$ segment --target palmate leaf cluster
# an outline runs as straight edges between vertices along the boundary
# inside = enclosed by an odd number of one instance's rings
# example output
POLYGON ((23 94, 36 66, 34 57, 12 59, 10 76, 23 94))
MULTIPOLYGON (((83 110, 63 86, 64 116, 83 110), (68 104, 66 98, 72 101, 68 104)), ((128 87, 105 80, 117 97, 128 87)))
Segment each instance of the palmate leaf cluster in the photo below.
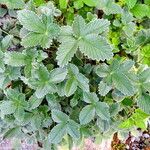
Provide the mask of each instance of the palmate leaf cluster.
POLYGON ((78 0, 72 3, 69 1, 60 1, 55 5, 59 4, 60 9, 67 9, 69 4, 72 4, 77 13, 74 18, 72 23, 68 22, 63 13, 51 2, 39 1, 39 3, 32 0, 27 2, 6 0, 7 1, 0 0, 3 5, 9 9, 2 16, 9 15, 11 16, 10 9, 13 9, 13 20, 8 21, 4 27, 3 24, 0 34, 0 123, 1 121, 0 130, 6 139, 14 137, 26 139, 35 143, 41 142, 44 150, 52 148, 61 143, 69 142, 69 146, 75 144, 80 145, 85 138, 94 137, 97 139, 109 137, 115 132, 124 133, 135 127, 146 129, 148 120, 150 116, 150 66, 149 54, 150 30, 144 23, 149 16, 147 12, 149 8, 149 4, 146 0, 144 3, 130 0, 121 1, 117 2, 113 0, 101 0, 94 3, 90 0, 88 1, 78 0), (84 5, 104 12, 100 17, 95 14, 87 13, 87 18, 79 12, 81 4, 84 9, 84 5), (138 11, 145 8, 144 13, 138 11), (17 48, 12 51, 12 47, 17 48))

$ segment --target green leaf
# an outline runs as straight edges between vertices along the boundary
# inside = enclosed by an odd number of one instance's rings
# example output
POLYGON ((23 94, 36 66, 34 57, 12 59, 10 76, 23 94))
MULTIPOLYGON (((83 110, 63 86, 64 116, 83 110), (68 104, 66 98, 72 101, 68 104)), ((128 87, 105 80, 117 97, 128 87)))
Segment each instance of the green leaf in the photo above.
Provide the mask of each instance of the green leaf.
POLYGON ((49 73, 47 69, 44 65, 41 64, 35 71, 29 79, 23 78, 21 79, 26 83, 24 84, 28 84, 32 89, 35 89, 35 93, 36 97, 40 99, 41 98, 42 98, 49 93, 55 93, 57 91, 57 87, 56 84, 61 82, 65 79, 66 73, 67 75, 66 69, 58 68, 56 68, 49 73))
POLYGON ((96 5, 98 2, 98 0, 83 0, 84 3, 89 6, 92 7, 96 6, 96 5))
POLYGON ((130 118, 126 120, 118 126, 121 128, 129 128, 133 126, 134 124, 134 120, 131 118, 130 118))
POLYGON ((146 94, 142 94, 144 95, 140 95, 137 100, 137 104, 139 108, 145 112, 145 113, 150 114, 150 109, 149 105, 150 101, 150 95, 146 94))
POLYGON ((64 27, 62 27, 60 38, 59 41, 60 39, 61 44, 57 52, 57 57, 56 57, 59 66, 63 66, 67 65, 69 61, 71 61, 72 58, 77 51, 78 47, 79 49, 79 50, 90 58, 96 60, 104 60, 102 61, 112 58, 113 54, 112 52, 112 48, 108 42, 104 37, 100 36, 99 35, 99 34, 108 30, 109 23, 108 20, 100 19, 94 19, 90 22, 86 24, 84 20, 81 16, 76 16, 73 23, 72 27, 68 26, 64 27))
POLYGON ((76 91, 77 87, 77 86, 83 90, 84 91, 88 92, 89 90, 89 80, 81 73, 79 71, 78 67, 72 64, 69 64, 68 67, 68 80, 65 86, 66 89, 64 90, 68 90, 65 92, 69 92, 69 88, 71 91, 70 91, 71 93, 76 91), (74 84, 72 83, 73 81, 74 83, 74 84), (72 85, 72 89, 71 87, 72 85))
POLYGON ((6 55, 5 56, 4 60, 6 64, 16 67, 22 66, 26 65, 26 61, 25 58, 26 60, 26 55, 22 54, 24 53, 14 52, 8 52, 4 54, 6 55))
POLYGON ((23 122, 24 121, 25 113, 24 108, 20 106, 21 107, 17 107, 15 112, 14 115, 15 119, 19 122, 23 122))
POLYGON ((16 108, 13 102, 11 101, 3 101, 0 105, 0 109, 2 114, 4 115, 13 114, 15 112, 16 108))
POLYGON ((140 82, 144 83, 145 82, 149 82, 150 78, 149 73, 150 75, 150 68, 147 68, 145 69, 141 72, 139 74, 139 78, 140 82))
POLYGON ((24 27, 25 28, 30 31, 36 32, 39 33, 43 33, 45 30, 45 26, 41 19, 35 14, 35 12, 28 10, 20 10, 22 11, 18 11, 18 19, 20 22, 24 27))
MULTIPOLYGON (((100 34, 108 30, 109 28, 110 22, 106 19, 96 19, 98 18, 94 19, 91 21, 86 25, 86 29, 82 32, 84 32, 84 35, 95 34, 99 33, 100 34)), ((81 26, 82 28, 82 25, 81 26)))
POLYGON ((79 73, 76 77, 78 84, 78 85, 83 91, 88 92, 89 92, 89 81, 83 74, 79 73))
POLYGON ((20 10, 22 11, 18 11, 18 18, 20 22, 23 26, 25 28, 29 31, 26 35, 24 35, 21 42, 24 47, 31 47, 39 45, 43 47, 44 48, 48 48, 52 44, 52 40, 56 37, 58 36, 59 32, 59 26, 54 23, 53 22, 53 18, 49 16, 45 16, 45 19, 40 17, 33 12, 34 11, 26 10, 20 10))
POLYGON ((150 5, 150 0, 144 0, 144 3, 148 5, 150 5))
POLYGON ((59 83, 63 81, 66 77, 67 73, 67 70, 63 68, 55 68, 57 69, 53 69, 50 73, 50 82, 55 83, 59 83))
POLYGON ((1 73, 0 74, 0 87, 1 89, 5 89, 11 82, 12 80, 16 80, 21 76, 20 72, 20 68, 14 67, 16 68, 8 66, 9 67, 5 68, 5 71, 1 73))
POLYGON ((74 7, 75 9, 79 9, 83 7, 84 5, 83 1, 81 0, 77 0, 75 1, 74 2, 74 7))
POLYGON ((4 60, 3 61, 4 57, 4 54, 1 50, 0 52, 0 73, 3 73, 5 71, 5 67, 4 60))
POLYGON ((41 86, 40 84, 36 89, 35 94, 37 97, 38 98, 42 98, 49 93, 54 93, 56 90, 56 86, 54 85, 48 84, 50 83, 45 83, 43 86, 41 82, 41 86))
POLYGON ((7 9, 3 8, 0 8, 0 17, 5 17, 3 16, 7 13, 7 9))
POLYGON ((75 121, 72 120, 71 119, 67 125, 67 133, 74 139, 79 139, 80 135, 79 126, 75 121))
POLYGON ((60 9, 66 9, 67 8, 68 0, 59 0, 59 3, 60 9))
POLYGON ((23 8, 25 4, 23 0, 18 0, 20 1, 16 0, 0 0, 0 3, 3 4, 7 5, 8 8, 13 9, 23 8))
POLYGON ((137 0, 125 0, 126 3, 130 10, 131 9, 135 6, 135 5, 137 2, 137 0))
POLYGON ((48 137, 50 143, 54 143, 55 144, 60 143, 63 137, 66 133, 67 128, 66 124, 60 123, 62 124, 59 124, 53 127, 53 128, 49 134, 48 137))
POLYGON ((98 60, 96 61, 102 60, 102 61, 111 59, 113 57, 112 48, 105 38, 100 36, 96 36, 92 34, 93 35, 89 35, 80 40, 79 45, 80 51, 86 55, 90 58, 94 60, 98 60))
POLYGON ((99 117, 104 120, 109 120, 110 119, 109 106, 108 107, 107 103, 103 102, 97 102, 95 106, 96 112, 99 117))
POLYGON ((97 97, 96 93, 92 92, 94 93, 86 92, 84 92, 83 95, 83 101, 85 101, 87 103, 93 103, 93 104, 99 101, 98 97, 97 97))
POLYGON ((80 124, 88 124, 93 118, 94 120, 95 112, 95 107, 94 109, 93 105, 88 105, 84 107, 81 111, 79 115, 80 124))
POLYGON ((126 120, 122 123, 120 124, 120 128, 132 128, 130 127, 134 126, 144 129, 142 130, 146 130, 147 126, 146 120, 149 116, 149 115, 145 113, 141 110, 140 109, 136 109, 134 113, 132 114, 130 118, 126 120))
POLYGON ((96 74, 100 77, 106 77, 109 73, 109 66, 104 63, 100 65, 95 68, 95 70, 96 74))
POLYGON ((110 127, 110 125, 109 121, 103 120, 100 118, 97 119, 97 124, 100 129, 101 132, 105 132, 105 133, 109 131, 110 127))
POLYGON ((116 116, 120 110, 120 106, 119 103, 115 103, 111 105, 110 106, 109 110, 110 114, 111 118, 112 116, 116 116))
MULTIPOLYGON (((107 83, 108 85, 112 85, 112 87, 113 87, 120 91, 122 94, 127 95, 133 95, 135 92, 134 83, 136 79, 135 75, 130 72, 131 69, 134 63, 132 62, 134 61, 126 60, 128 61, 123 61, 123 63, 120 59, 120 61, 116 59, 114 59, 109 67, 108 72, 108 73, 106 72, 104 79, 103 77, 103 82, 107 83), (107 77, 106 75, 107 73, 107 77)), ((99 66, 99 70, 104 70, 104 67, 99 66)), ((100 72, 99 73, 100 75, 100 72)))
POLYGON ((75 78, 76 77, 72 77, 68 79, 65 85, 64 92, 65 90, 65 95, 69 97, 70 96, 73 94, 74 94, 74 93, 77 89, 78 82, 77 81, 75 78))
POLYGON ((99 4, 98 2, 97 5, 98 8, 103 10, 106 15, 115 14, 121 14, 122 13, 122 9, 121 8, 118 4, 113 1, 115 0, 99 0, 99 4))
POLYGON ((58 109, 59 110, 61 108, 59 102, 58 101, 58 97, 56 95, 52 94, 48 94, 47 96, 46 94, 46 99, 48 103, 48 107, 49 106, 51 110, 54 109, 58 109))
POLYGON ((78 17, 77 15, 74 19, 73 25, 72 29, 73 27, 73 31, 76 36, 77 37, 82 36, 84 33, 83 27, 84 29, 86 25, 85 22, 86 21, 82 18, 84 17, 82 17, 78 15, 78 17))
POLYGON ((131 22, 127 24, 123 27, 123 30, 127 36, 128 35, 130 38, 136 30, 136 24, 132 22, 131 22))
POLYGON ((99 94, 103 96, 104 96, 113 88, 110 86, 106 84, 108 83, 104 83, 103 81, 101 81, 98 86, 100 86, 98 88, 99 90, 99 94))
POLYGON ((10 139, 14 137, 17 137, 17 134, 18 136, 21 132, 21 128, 19 127, 15 127, 10 129, 4 134, 3 138, 5 138, 9 139, 10 137, 10 139))
POLYGON ((55 122, 59 123, 63 123, 61 122, 66 123, 69 119, 69 117, 64 113, 58 110, 54 109, 52 111, 52 118, 55 122))
POLYGON ((139 19, 144 17, 148 15, 149 13, 149 6, 144 4, 136 4, 131 11, 135 17, 139 18, 139 19))
POLYGON ((37 6, 39 6, 45 3, 45 0, 33 0, 34 4, 37 6))
POLYGON ((1 42, 0 46, 0 50, 4 52, 8 50, 7 49, 10 45, 13 38, 13 36, 12 35, 8 35, 4 37, 1 42))
POLYGON ((132 116, 133 120, 134 118, 135 126, 136 126, 144 130, 148 129, 147 128, 147 121, 146 121, 148 118, 150 116, 141 110, 140 109, 136 109, 134 114, 132 116))
POLYGON ((39 99, 34 95, 32 95, 29 99, 29 110, 35 109, 35 108, 39 107, 42 102, 43 99, 39 99))
POLYGON ((63 41, 63 42, 59 48, 58 47, 57 56, 56 58, 58 62, 58 65, 63 67, 63 66, 67 65, 69 61, 71 61, 72 58, 76 52, 78 47, 78 40, 77 42, 74 38, 70 37, 69 37, 67 41, 63 41))
POLYGON ((117 89, 123 93, 123 94, 128 95, 133 95, 134 93, 134 88, 130 80, 127 76, 120 72, 120 74, 118 71, 116 74, 115 72, 112 76, 112 78, 114 85, 116 88, 117 89))

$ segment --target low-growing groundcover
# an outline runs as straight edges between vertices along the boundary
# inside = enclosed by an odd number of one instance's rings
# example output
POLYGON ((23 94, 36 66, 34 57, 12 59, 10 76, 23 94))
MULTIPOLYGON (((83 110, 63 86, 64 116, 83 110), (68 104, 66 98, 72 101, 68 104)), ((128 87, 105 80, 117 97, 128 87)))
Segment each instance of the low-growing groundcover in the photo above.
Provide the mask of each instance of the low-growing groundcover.
POLYGON ((150 17, 150 0, 120 0, 116 1, 112 0, 58 0, 54 1, 40 0, 0 0, 0 17, 1 15, 0 24, 1 29, 0 32, 0 103, 0 130, 5 139, 15 137, 21 139, 26 139, 30 142, 37 143, 45 150, 56 149, 58 144, 68 144, 70 149, 74 145, 81 145, 84 139, 90 137, 94 137, 96 142, 100 142, 103 139, 108 138, 116 132, 122 136, 126 135, 135 128, 139 128, 146 130, 150 115, 150 31, 149 27, 150 17))

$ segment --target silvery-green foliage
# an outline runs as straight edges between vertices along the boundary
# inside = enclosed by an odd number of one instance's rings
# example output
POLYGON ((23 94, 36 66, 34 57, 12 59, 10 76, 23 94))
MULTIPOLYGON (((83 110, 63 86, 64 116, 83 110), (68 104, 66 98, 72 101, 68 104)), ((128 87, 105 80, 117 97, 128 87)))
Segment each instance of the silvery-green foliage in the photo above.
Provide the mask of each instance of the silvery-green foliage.
POLYGON ((147 126, 146 121, 150 116, 150 66, 150 55, 149 51, 150 33, 150 29, 144 24, 148 24, 145 17, 149 17, 148 10, 148 3, 134 0, 128 0, 116 2, 115 0, 97 0, 94 2, 90 0, 77 1, 73 3, 66 1, 59 0, 59 5, 61 12, 56 6, 55 1, 51 2, 29 0, 28 2, 13 0, 0 0, 6 10, 1 13, 3 17, 0 23, 1 27, 0 34, 0 133, 4 135, 4 138, 24 138, 35 143, 42 143, 43 149, 48 149, 53 148, 59 144, 69 143, 70 147, 75 143, 80 144, 84 138, 93 137, 97 140, 101 137, 110 137, 113 133, 122 131, 122 128, 132 129, 134 126, 146 129, 147 126), (87 13, 87 19, 85 16, 85 9, 94 10, 87 13), (17 16, 12 14, 13 11, 17 12, 17 16), (84 9, 81 12, 80 8, 84 9), (93 12, 98 12, 98 15, 93 12))

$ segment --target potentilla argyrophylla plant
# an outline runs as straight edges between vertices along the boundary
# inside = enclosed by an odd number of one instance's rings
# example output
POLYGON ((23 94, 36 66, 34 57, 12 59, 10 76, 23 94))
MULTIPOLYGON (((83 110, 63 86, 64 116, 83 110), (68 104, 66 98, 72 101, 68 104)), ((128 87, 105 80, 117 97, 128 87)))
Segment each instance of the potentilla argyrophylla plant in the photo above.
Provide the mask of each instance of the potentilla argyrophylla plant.
POLYGON ((74 145, 81 146, 85 138, 94 137, 96 142, 100 142, 103 139, 108 138, 116 132, 123 136, 136 128, 147 129, 150 113, 150 31, 148 23, 149 21, 150 4, 148 0, 143 1, 129 0, 120 1, 110 0, 80 0, 72 1, 58 0, 54 1, 38 0, 29 0, 23 1, 0 0, 0 64, 0 131, 4 138, 12 138, 25 139, 30 142, 39 144, 40 148, 45 150, 56 149, 58 145, 69 145, 69 150, 74 145), (81 9, 85 10, 84 13, 81 9), (72 12, 73 16, 69 13, 72 12))

